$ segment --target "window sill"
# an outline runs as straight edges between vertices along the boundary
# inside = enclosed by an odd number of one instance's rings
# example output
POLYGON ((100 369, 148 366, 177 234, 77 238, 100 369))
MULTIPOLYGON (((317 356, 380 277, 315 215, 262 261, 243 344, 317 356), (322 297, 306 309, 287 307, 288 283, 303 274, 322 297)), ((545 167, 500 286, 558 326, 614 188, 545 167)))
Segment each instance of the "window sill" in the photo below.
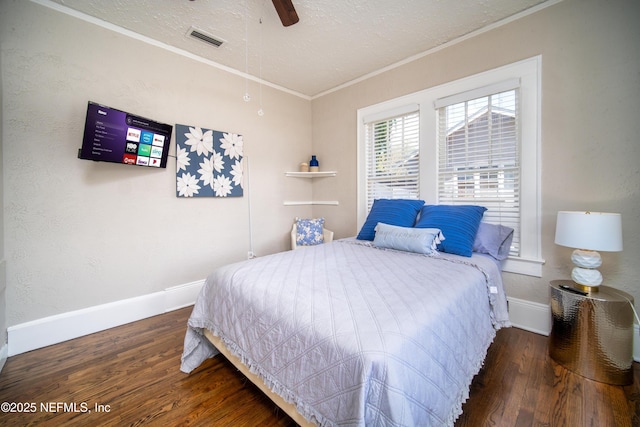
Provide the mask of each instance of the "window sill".
POLYGON ((546 260, 540 259, 517 257, 509 257, 503 264, 502 271, 512 273, 538 277, 542 277, 542 266, 546 260))

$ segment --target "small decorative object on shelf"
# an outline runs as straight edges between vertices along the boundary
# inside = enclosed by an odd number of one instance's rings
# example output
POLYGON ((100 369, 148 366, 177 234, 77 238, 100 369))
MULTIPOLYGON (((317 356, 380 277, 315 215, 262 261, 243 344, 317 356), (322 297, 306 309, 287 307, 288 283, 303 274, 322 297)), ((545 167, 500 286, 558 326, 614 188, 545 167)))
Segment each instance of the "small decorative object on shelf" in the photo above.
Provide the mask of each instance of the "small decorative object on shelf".
POLYGON ((305 162, 301 162, 299 166, 299 172, 309 172, 309 164, 305 162))
POLYGON ((316 155, 312 155, 312 157, 309 163, 309 168, 310 172, 318 172, 319 170, 319 163, 316 157, 316 155))

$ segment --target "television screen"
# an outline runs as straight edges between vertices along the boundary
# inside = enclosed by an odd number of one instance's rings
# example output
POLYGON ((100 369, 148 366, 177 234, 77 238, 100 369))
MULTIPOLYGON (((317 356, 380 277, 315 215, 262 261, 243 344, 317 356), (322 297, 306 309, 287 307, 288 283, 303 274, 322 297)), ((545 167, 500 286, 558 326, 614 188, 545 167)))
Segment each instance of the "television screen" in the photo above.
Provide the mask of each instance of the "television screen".
POLYGON ((161 123, 89 101, 87 112, 83 141, 78 157, 82 159, 151 167, 166 168, 170 142, 173 126, 161 123))

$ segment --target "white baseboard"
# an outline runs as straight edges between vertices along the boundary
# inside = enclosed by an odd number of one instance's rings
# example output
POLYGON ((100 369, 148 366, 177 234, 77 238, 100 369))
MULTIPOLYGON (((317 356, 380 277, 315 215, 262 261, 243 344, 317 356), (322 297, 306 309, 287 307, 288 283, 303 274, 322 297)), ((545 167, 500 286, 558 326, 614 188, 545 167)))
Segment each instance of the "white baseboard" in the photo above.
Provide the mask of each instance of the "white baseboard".
POLYGON ((534 302, 511 297, 508 297, 509 313, 509 318, 513 326, 525 330, 543 335, 548 336, 551 330, 551 313, 549 305, 534 302))
POLYGON ((159 292, 96 306, 39 319, 9 327, 7 331, 8 335, 8 345, 7 356, 11 356, 83 336, 188 306, 193 304, 204 282, 203 280, 169 288, 159 292))

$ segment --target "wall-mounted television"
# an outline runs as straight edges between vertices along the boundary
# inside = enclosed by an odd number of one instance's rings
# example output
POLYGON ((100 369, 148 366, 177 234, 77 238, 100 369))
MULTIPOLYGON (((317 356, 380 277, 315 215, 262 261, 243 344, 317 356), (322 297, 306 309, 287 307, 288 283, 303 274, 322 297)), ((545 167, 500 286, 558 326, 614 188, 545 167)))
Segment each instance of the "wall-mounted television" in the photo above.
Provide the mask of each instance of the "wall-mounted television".
POLYGON ((151 167, 166 168, 169 148, 173 128, 171 125, 158 122, 120 110, 89 101, 88 105, 82 146, 77 156, 81 159, 151 167))

